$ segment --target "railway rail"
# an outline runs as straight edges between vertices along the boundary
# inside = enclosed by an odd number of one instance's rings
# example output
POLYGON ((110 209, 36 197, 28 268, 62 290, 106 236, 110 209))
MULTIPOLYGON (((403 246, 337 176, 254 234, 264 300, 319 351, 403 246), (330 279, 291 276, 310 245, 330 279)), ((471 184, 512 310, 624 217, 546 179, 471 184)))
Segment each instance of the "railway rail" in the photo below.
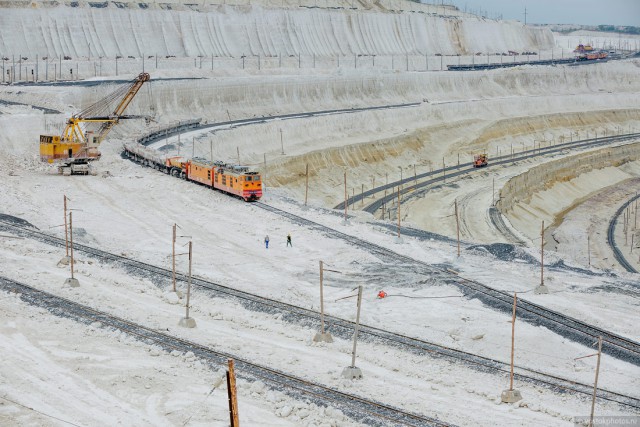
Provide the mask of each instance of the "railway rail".
MULTIPOLYGON (((257 201, 257 206, 286 218, 293 222, 321 232, 332 237, 342 239, 375 255, 382 261, 404 265, 408 268, 413 268, 416 273, 424 275, 443 283, 456 286, 466 297, 478 299, 490 307, 509 314, 512 309, 513 295, 505 291, 499 290, 470 279, 463 278, 443 265, 433 265, 392 251, 386 248, 330 228, 290 213, 257 201)), ((607 345, 603 347, 603 352, 630 363, 640 366, 640 343, 539 305, 521 298, 517 302, 518 318, 537 326, 543 326, 564 337, 583 344, 589 346, 601 336, 607 345)))
POLYGON ((612 218, 609 224, 607 231, 607 242, 614 254, 615 258, 622 267, 627 271, 633 273, 638 273, 634 266, 629 262, 618 247, 615 240, 615 234, 614 234, 616 225, 620 216, 628 206, 640 197, 640 195, 636 195, 621 206, 616 212, 612 218))
MULTIPOLYGON (((509 365, 501 361, 473 354, 404 335, 365 325, 360 325, 360 336, 362 340, 401 349, 419 355, 428 355, 435 358, 441 358, 457 363, 462 362, 474 369, 484 372, 496 373, 507 378, 509 373, 509 365)), ((230 288, 195 276, 192 280, 192 286, 197 287, 211 297, 232 299, 248 309, 272 314, 279 313, 283 315, 281 320, 313 329, 319 329, 320 320, 317 312, 268 298, 230 288)), ((80 252, 125 270, 130 274, 149 279, 156 283, 170 284, 172 271, 89 247, 74 242, 74 251, 80 252)), ((592 386, 527 368, 516 366, 515 373, 516 380, 526 382, 560 392, 568 392, 591 397, 593 390, 592 386)), ((63 240, 40 231, 27 228, 25 222, 7 223, 8 218, 0 218, 0 229, 25 238, 29 238, 62 248, 65 244, 63 240)), ((354 326, 352 322, 333 316, 325 315, 325 320, 331 333, 346 340, 351 339, 354 326)), ((629 408, 640 409, 640 397, 627 396, 621 393, 599 389, 597 398, 620 404, 629 408)), ((177 274, 177 279, 185 283, 188 278, 181 274, 177 274)), ((522 316, 522 310, 518 310, 518 316, 522 316)))
MULTIPOLYGON (((640 133, 629 133, 620 135, 607 136, 577 141, 560 143, 553 145, 495 157, 491 159, 490 164, 483 168, 473 168, 470 163, 459 164, 419 174, 414 177, 408 177, 363 192, 347 198, 347 205, 352 206, 368 197, 373 196, 386 190, 392 190, 386 197, 382 197, 367 205, 362 210, 373 214, 385 204, 395 200, 397 196, 396 187, 400 186, 400 192, 402 196, 402 203, 409 198, 422 194, 418 189, 427 189, 432 185, 442 183, 449 179, 481 171, 496 165, 513 163, 535 157, 561 152, 570 149, 588 148, 629 141, 640 137, 640 133)), ((343 210, 345 202, 341 201, 333 209, 343 210)))
POLYGON ((620 60, 632 57, 635 53, 623 54, 615 53, 617 54, 610 54, 605 58, 586 60, 581 60, 574 57, 566 58, 556 58, 544 60, 538 60, 516 61, 514 56, 514 61, 510 62, 492 63, 478 63, 454 65, 447 65, 447 71, 470 71, 489 70, 493 69, 515 67, 528 65, 532 66, 537 65, 563 65, 573 66, 588 65, 606 62, 613 60, 620 60))
POLYGON ((438 419, 407 411, 353 394, 338 391, 320 384, 291 375, 284 372, 257 364, 234 355, 214 350, 200 344, 173 336, 80 304, 76 302, 39 290, 25 284, 0 276, 0 288, 6 292, 19 293, 21 299, 32 305, 43 308, 57 316, 69 318, 87 325, 98 322, 104 327, 121 331, 147 344, 158 346, 168 352, 176 350, 184 353, 191 352, 212 367, 224 366, 229 358, 234 359, 237 375, 241 378, 251 381, 261 380, 269 387, 283 392, 295 398, 309 400, 320 406, 334 406, 353 419, 364 424, 374 426, 453 426, 438 419))
MULTIPOLYGON (((370 252, 385 262, 400 263, 412 268, 417 268, 417 272, 443 283, 455 285, 467 298, 477 298, 488 306, 505 313, 510 313, 512 308, 512 296, 506 292, 495 289, 476 281, 465 279, 450 271, 444 266, 434 266, 394 252, 378 245, 365 241, 260 202, 255 202, 256 205, 277 215, 287 218, 293 222, 318 231, 330 236, 347 241, 370 252)), ((603 351, 615 357, 640 366, 640 344, 630 339, 588 324, 584 322, 530 302, 521 298, 518 303, 518 307, 521 311, 519 318, 537 326, 541 325, 562 336, 585 345, 590 345, 601 336, 606 344, 603 351)), ((623 142, 640 137, 640 133, 631 133, 558 144, 522 152, 518 155, 513 153, 495 158, 492 165, 510 163, 540 155, 563 151, 569 149, 582 148, 623 142)), ((422 188, 449 178, 470 173, 477 170, 467 165, 457 165, 442 169, 421 174, 419 178, 432 177, 425 181, 413 183, 415 188, 422 188)), ((353 203, 361 199, 395 185, 415 181, 417 177, 402 180, 373 189, 347 200, 353 203)), ((384 201, 397 197, 393 194, 381 199, 368 206, 365 210, 371 209, 374 213, 384 201)), ((410 189, 401 187, 401 193, 406 194, 410 189)), ((334 209, 343 209, 344 203, 338 206, 334 209)))

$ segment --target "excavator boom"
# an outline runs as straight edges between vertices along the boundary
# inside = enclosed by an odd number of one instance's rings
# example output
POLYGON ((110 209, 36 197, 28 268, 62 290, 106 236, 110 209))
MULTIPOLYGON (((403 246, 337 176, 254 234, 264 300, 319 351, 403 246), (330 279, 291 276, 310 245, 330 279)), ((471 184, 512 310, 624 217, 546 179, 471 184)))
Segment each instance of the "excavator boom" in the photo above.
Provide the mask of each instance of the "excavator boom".
POLYGON ((148 117, 142 116, 125 116, 124 112, 144 83, 150 80, 150 75, 146 73, 140 73, 137 78, 125 86, 119 88, 104 98, 69 118, 61 136, 55 135, 40 135, 40 153, 41 161, 49 163, 59 163, 59 172, 66 175, 75 174, 87 174, 89 170, 88 162, 100 159, 101 154, 97 148, 112 128, 122 119, 148 117), (98 131, 83 130, 83 125, 101 123, 98 131), (107 112, 107 107, 117 100, 117 105, 112 112, 107 112))
POLYGON ((97 137, 97 144, 101 143, 112 128, 117 124, 119 120, 127 117, 123 116, 124 112, 144 83, 150 79, 150 75, 147 73, 141 73, 127 92, 115 109, 112 115, 103 123, 98 132, 97 137))

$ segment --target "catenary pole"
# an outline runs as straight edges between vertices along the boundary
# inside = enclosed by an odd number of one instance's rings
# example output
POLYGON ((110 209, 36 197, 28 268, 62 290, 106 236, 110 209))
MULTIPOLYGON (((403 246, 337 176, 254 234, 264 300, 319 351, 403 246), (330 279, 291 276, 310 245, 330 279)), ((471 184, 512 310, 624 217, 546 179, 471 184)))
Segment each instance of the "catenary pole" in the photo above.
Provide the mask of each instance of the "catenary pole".
POLYGON ((172 244, 172 277, 173 291, 175 294, 176 290, 176 279, 175 258, 175 252, 176 234, 176 230, 177 224, 174 223, 173 227, 172 244))
POLYGON ((74 278, 74 262, 73 247, 73 243, 72 222, 72 212, 69 212, 69 224, 70 246, 70 256, 71 276, 72 281, 74 278))
POLYGON ((64 221, 65 229, 65 241, 66 253, 66 257, 69 257, 69 244, 68 237, 67 216, 67 197, 68 196, 64 195, 64 213, 65 223, 64 221))
POLYGON ((307 162, 306 166, 305 181, 305 197, 304 206, 307 206, 308 194, 308 190, 309 172, 309 166, 307 162))
POLYGON ((602 339, 601 335, 598 339, 598 350, 597 359, 596 372, 594 384, 594 388, 592 400, 591 411, 590 416, 589 427, 593 427, 594 426, 593 422, 595 407, 596 395, 597 391, 597 387, 599 372, 601 356, 602 344, 602 339))

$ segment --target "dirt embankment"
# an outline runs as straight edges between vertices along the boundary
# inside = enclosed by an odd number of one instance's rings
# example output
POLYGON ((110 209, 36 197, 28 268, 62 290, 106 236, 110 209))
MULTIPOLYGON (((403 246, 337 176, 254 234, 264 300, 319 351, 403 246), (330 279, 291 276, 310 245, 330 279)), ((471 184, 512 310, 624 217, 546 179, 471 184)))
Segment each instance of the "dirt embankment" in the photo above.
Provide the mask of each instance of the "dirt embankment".
MULTIPOLYGON (((594 129, 603 128, 610 124, 614 130, 617 125, 640 120, 640 110, 633 109, 615 110, 610 110, 558 113, 533 116, 508 118, 499 120, 490 124, 474 139, 470 142, 469 147, 482 149, 491 143, 516 137, 529 135, 537 137, 539 142, 542 138, 550 137, 554 129, 563 129, 565 138, 555 138, 559 143, 563 140, 569 141, 571 130, 586 129, 577 135, 583 140, 588 134, 584 133, 591 128, 590 137, 595 137, 594 129)), ((577 139, 575 133, 572 139, 577 139)))
POLYGON ((640 159, 640 142, 627 145, 601 149, 545 163, 529 170, 509 180, 500 191, 500 196, 496 206, 510 221, 513 226, 530 238, 535 238, 539 233, 540 221, 544 220, 547 227, 557 223, 570 209, 587 198, 591 194, 606 187, 631 178, 630 174, 624 171, 621 166, 640 159))
MULTIPOLYGON (((418 174, 442 167, 443 156, 447 165, 468 161, 475 152, 488 152, 490 156, 499 150, 503 155, 512 148, 518 153, 525 147, 530 150, 535 138, 540 143, 542 134, 546 137, 545 146, 554 142, 569 141, 570 137, 577 140, 576 131, 581 139, 594 136, 595 129, 610 134, 623 129, 628 132, 627 123, 640 123, 640 109, 592 111, 561 114, 561 113, 505 118, 488 122, 473 117, 473 113, 450 122, 452 115, 444 111, 443 123, 429 125, 395 136, 334 147, 321 148, 311 152, 270 160, 267 173, 268 186, 286 188, 293 194, 300 196, 304 193, 306 164, 309 164, 309 186, 313 189, 311 197, 333 206, 343 198, 343 171, 347 169, 349 192, 370 189, 373 184, 380 185, 386 181, 391 182, 399 179, 398 165, 402 167, 406 175, 414 175, 414 163, 418 174), (469 142, 468 135, 480 135, 469 142)), ((439 106, 430 111, 433 116, 438 112, 439 106)))

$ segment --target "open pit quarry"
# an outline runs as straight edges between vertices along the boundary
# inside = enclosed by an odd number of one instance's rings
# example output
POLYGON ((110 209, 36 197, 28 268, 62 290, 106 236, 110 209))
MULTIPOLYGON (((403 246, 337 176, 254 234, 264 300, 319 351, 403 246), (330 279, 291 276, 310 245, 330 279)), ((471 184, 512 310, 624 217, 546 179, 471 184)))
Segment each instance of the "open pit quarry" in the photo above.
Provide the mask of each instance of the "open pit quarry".
MULTIPOLYGON (((198 4, 175 0, 146 2, 22 1, 0 1, 0 184, 0 288, 0 356, 0 425, 186 425, 229 425, 224 367, 202 358, 202 353, 148 343, 92 320, 82 320, 26 299, 17 282, 199 346, 353 396, 378 402, 423 418, 415 425, 566 426, 589 413, 596 358, 580 358, 594 352, 596 337, 548 321, 557 313, 638 342, 637 314, 638 276, 618 260, 611 238, 632 269, 640 270, 640 234, 636 230, 640 167, 640 58, 621 48, 609 61, 547 65, 528 62, 572 57, 574 44, 590 37, 604 47, 608 34, 562 35, 518 22, 486 19, 449 6, 389 0, 225 0, 198 4), (100 145, 102 156, 88 176, 63 176, 39 157, 40 134, 59 135, 69 118, 143 72, 151 74, 125 112, 139 119, 121 121, 100 145), (159 158, 178 156, 246 165, 261 176, 264 191, 259 203, 250 203, 133 162, 122 154, 124 145, 189 120, 199 125, 148 143, 159 158), (367 327, 485 358, 500 371, 377 340, 358 341, 357 364, 364 378, 349 380, 341 374, 352 358, 352 327, 356 319, 367 327), (517 306, 515 357, 517 373, 582 384, 580 393, 515 377, 524 398, 518 403, 501 402, 501 394, 509 385, 513 293, 519 301, 555 312, 543 319, 517 306), (64 237, 63 198, 72 211, 78 288, 66 287, 70 266, 58 262, 65 253, 64 237), (270 300, 317 314, 322 305, 334 343, 312 341, 321 322, 269 304, 270 300), (447 65, 516 63, 521 65, 490 70, 448 71, 447 65), (554 149, 561 144, 631 135, 605 144, 554 149), (503 302, 466 285, 471 282, 492 288, 506 298, 503 302), (198 326, 191 329, 176 326, 188 306, 198 326), (400 190, 401 197, 370 213, 366 207, 400 190), (318 301, 318 261, 324 266, 324 304, 318 301), (178 293, 171 290, 172 253, 177 253, 178 293), (14 228, 27 222, 48 238, 33 237, 14 228), (475 169, 470 165, 475 154, 487 154, 489 166, 475 169), (197 279, 186 303, 187 270, 197 279), (361 314, 352 297, 362 283, 361 314), (177 249, 172 252, 171 228, 177 224, 177 249), (100 249, 114 258, 101 258, 87 248, 100 249), (138 261, 162 273, 139 270, 138 261), (443 178, 421 188, 421 181, 443 178), (543 283, 550 293, 534 292, 543 283), (185 253, 193 242, 193 258, 185 253)), ((372 415, 315 397, 308 397, 247 373, 239 363, 240 419, 245 426, 339 426, 390 425, 372 415)), ((637 418, 640 405, 638 360, 604 342, 596 414, 637 418), (624 402, 605 399, 616 392, 624 402)), ((620 46, 636 46, 640 40, 629 35, 620 46)))
MULTIPOLYGON (((449 7, 410 3, 362 2, 318 5, 253 3, 198 6, 176 2, 152 3, 107 2, 103 3, 5 2, 1 18, 0 52, 4 52, 3 74, 29 81, 34 65, 42 81, 85 78, 88 72, 106 79, 144 67, 157 79, 132 107, 131 113, 151 112, 159 125, 196 117, 211 122, 334 109, 362 108, 409 103, 412 107, 272 122, 196 136, 194 151, 230 160, 241 154, 241 162, 263 167, 268 158, 267 185, 287 190, 298 199, 304 190, 301 174, 309 163, 311 199, 331 207, 341 200, 341 171, 348 166, 352 187, 369 186, 398 178, 398 167, 417 172, 460 161, 466 162, 477 152, 502 153, 541 141, 567 137, 572 133, 628 129, 638 124, 637 97, 637 64, 633 61, 581 67, 524 67, 478 73, 439 72, 438 66, 459 62, 484 61, 484 56, 507 51, 536 51, 543 57, 563 49, 550 31, 524 26, 520 23, 485 20, 449 7), (61 74, 67 65, 73 73, 74 62, 77 76, 61 74), (38 22, 38 32, 29 31, 31 22, 38 22), (162 80, 178 72, 183 79, 162 80)), ((111 86, 58 86, 42 84, 26 88, 3 87, 3 100, 61 111, 61 115, 45 115, 45 129, 61 127, 67 115, 111 91, 111 86)), ((124 124, 115 134, 124 136, 146 132, 139 124, 124 124)), ((421 227, 442 228, 440 223, 431 219, 415 223, 421 227)), ((34 127, 30 139, 40 132, 34 127)), ((28 152, 34 147, 20 144, 28 152)), ((407 210, 407 218, 416 218, 407 210)))

